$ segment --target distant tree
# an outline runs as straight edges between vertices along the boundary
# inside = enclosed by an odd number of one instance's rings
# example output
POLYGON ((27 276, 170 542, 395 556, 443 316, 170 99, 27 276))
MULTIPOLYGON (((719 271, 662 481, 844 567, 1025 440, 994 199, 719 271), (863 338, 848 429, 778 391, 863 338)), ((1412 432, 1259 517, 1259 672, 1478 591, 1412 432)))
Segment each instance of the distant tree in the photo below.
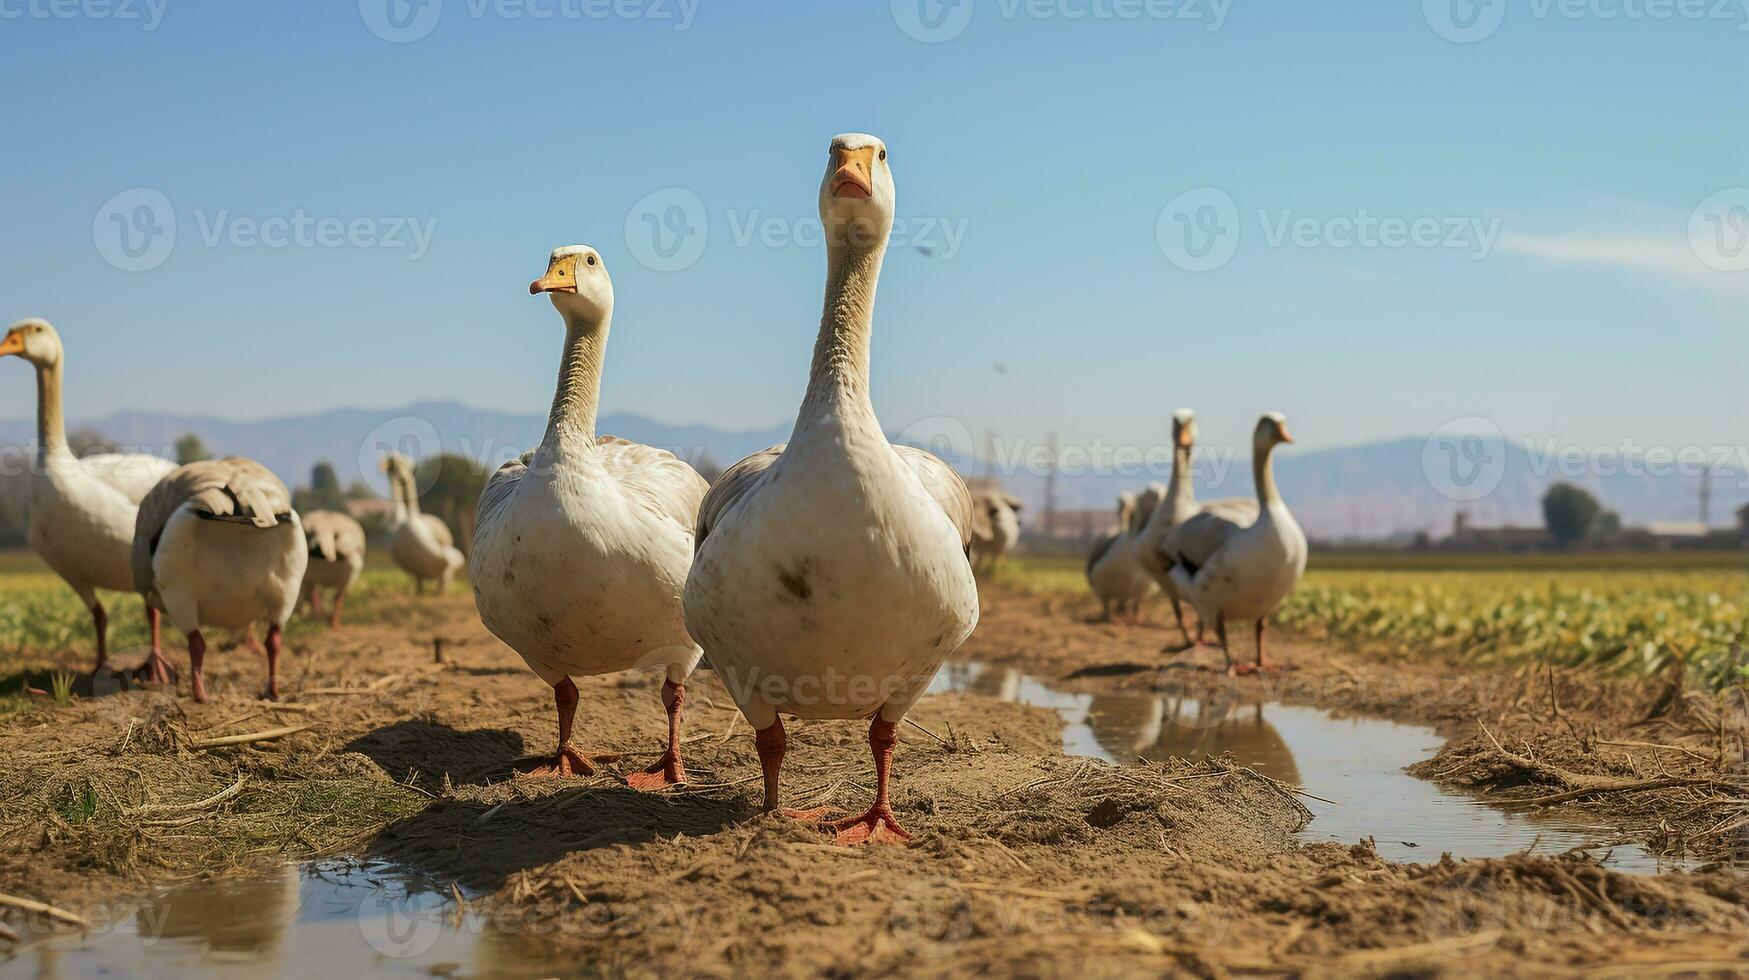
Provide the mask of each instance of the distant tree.
POLYGON ((79 427, 67 435, 68 446, 73 455, 82 458, 90 455, 115 452, 117 447, 98 431, 86 427, 79 427))
POLYGON ((346 501, 378 499, 381 495, 362 480, 355 480, 346 487, 343 496, 346 501))
POLYGON ((1613 510, 1604 510, 1596 522, 1596 531, 1600 534, 1613 534, 1621 532, 1624 526, 1620 514, 1613 510))
POLYGON ((415 473, 415 485, 421 489, 420 506, 422 512, 439 516, 455 533, 458 544, 465 550, 472 536, 475 506, 488 475, 485 469, 467 457, 446 453, 425 460, 418 464, 415 473))
POLYGON ((1602 507, 1595 497, 1576 486, 1565 483, 1553 484, 1542 499, 1542 508, 1547 528, 1556 543, 1564 547, 1580 541, 1595 528, 1602 513, 1602 507))
POLYGON ((211 458, 211 454, 200 437, 193 433, 187 433, 176 441, 175 448, 177 462, 182 465, 211 458))
POLYGON ((341 490, 337 473, 332 465, 325 461, 319 461, 312 468, 309 487, 295 490, 293 500, 294 508, 302 512, 318 510, 344 510, 345 498, 341 490))
POLYGON ((18 547, 27 544, 29 476, 26 472, 12 473, 0 474, 0 547, 18 547))

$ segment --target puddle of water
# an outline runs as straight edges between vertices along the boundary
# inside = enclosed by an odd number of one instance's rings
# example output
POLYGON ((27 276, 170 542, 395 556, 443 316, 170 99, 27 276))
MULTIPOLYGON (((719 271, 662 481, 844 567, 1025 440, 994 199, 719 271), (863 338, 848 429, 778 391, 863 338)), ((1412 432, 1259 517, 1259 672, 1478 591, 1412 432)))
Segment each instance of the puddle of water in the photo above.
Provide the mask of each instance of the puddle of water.
POLYGON ((574 974, 588 965, 544 954, 544 946, 516 925, 461 912, 448 893, 383 865, 327 861, 287 866, 267 875, 199 882, 172 888, 110 914, 111 927, 95 917, 93 932, 32 943, 0 965, 0 975, 43 979, 129 976, 339 978, 370 973, 383 976, 538 977, 574 974))
MULTIPOLYGON (((1232 754, 1240 763, 1337 804, 1303 800, 1316 816, 1300 837, 1304 840, 1354 842, 1371 835, 1381 856, 1398 861, 1432 863, 1445 851, 1457 858, 1501 857, 1535 846, 1540 853, 1557 853, 1610 838, 1613 830, 1551 815, 1507 812, 1409 775, 1404 769, 1435 754, 1444 742, 1432 729, 1377 719, 1337 718, 1320 709, 1280 704, 1226 706, 1189 699, 1136 694, 1090 695, 1061 691, 1008 667, 956 661, 942 667, 930 691, 970 693, 1057 710, 1065 720, 1064 751, 1120 763, 1232 754)), ((1609 868, 1647 874, 1680 866, 1681 862, 1657 858, 1634 844, 1592 850, 1609 868)))

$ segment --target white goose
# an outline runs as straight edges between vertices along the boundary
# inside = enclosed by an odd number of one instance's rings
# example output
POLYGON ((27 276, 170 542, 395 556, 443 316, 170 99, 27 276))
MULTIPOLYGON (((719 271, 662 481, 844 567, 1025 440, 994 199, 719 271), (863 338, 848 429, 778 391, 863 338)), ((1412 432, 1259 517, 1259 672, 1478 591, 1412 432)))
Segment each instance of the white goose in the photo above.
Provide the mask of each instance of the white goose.
POLYGON ((331 631, 339 628, 342 603, 346 594, 359 577, 365 564, 366 536, 361 525, 349 515, 335 511, 317 510, 301 515, 309 559, 302 587, 302 598, 308 600, 314 615, 321 616, 320 589, 325 588, 333 591, 333 602, 328 624, 331 631))
POLYGON ((985 574, 994 575, 1003 557, 1012 551, 1019 542, 1020 532, 1018 513, 1022 508, 1022 501, 997 487, 991 486, 973 491, 972 555, 975 568, 981 568, 985 574))
POLYGON ((558 748, 554 764, 536 772, 553 775, 594 774, 590 758, 569 746, 578 691, 570 677, 660 665, 666 669, 662 698, 669 716, 668 744, 662 757, 645 771, 628 776, 631 786, 647 790, 685 781, 679 740, 684 683, 702 654, 683 623, 680 598, 693 555, 693 522, 708 485, 692 467, 669 452, 594 433, 602 367, 614 302, 612 282, 597 252, 586 245, 554 249, 545 276, 530 285, 531 294, 547 293, 566 325, 564 353, 546 433, 538 448, 498 469, 481 493, 469 572, 482 622, 554 688, 558 719, 558 748))
POLYGON ((1165 489, 1154 483, 1140 496, 1128 491, 1120 493, 1118 503, 1118 526, 1115 532, 1098 540, 1088 558, 1085 573, 1091 589, 1101 602, 1106 620, 1111 621, 1119 615, 1132 623, 1137 622, 1143 602, 1158 592, 1158 586, 1137 561, 1132 551, 1131 543, 1149 515, 1158 508, 1165 489))
POLYGON ((455 575, 466 563, 466 558, 454 545, 453 534, 440 517, 421 513, 413 461, 401 453, 388 453, 379 464, 389 480, 393 504, 389 532, 389 551, 396 564, 414 578, 415 594, 421 594, 426 580, 436 581, 438 594, 445 591, 455 575))
POLYGON ((1307 558, 1307 539, 1279 495, 1274 478, 1272 456, 1276 446, 1292 442, 1282 415, 1270 412, 1260 419, 1253 436, 1253 471, 1259 515, 1248 527, 1212 512, 1200 514, 1173 529, 1163 545, 1173 564, 1170 574, 1179 594, 1192 604, 1202 622, 1213 620, 1230 674, 1272 670, 1265 653, 1266 620, 1292 592, 1303 573, 1307 558), (1256 666, 1236 666, 1230 654, 1225 627, 1226 619, 1255 620, 1257 655, 1256 666))
MULTIPOLYGON (((267 699, 278 699, 277 668, 283 626, 297 606, 308 558, 308 546, 286 487, 270 470, 255 461, 234 457, 186 464, 166 476, 142 501, 136 521, 131 556, 135 583, 148 605, 165 611, 174 627, 186 634, 190 652, 192 693, 196 701, 207 701, 202 670, 206 646, 201 627, 209 626, 243 630, 262 618, 269 622, 265 648, 268 664, 267 699)), ((161 651, 155 641, 151 659, 157 672, 165 670, 161 651)))
POLYGON ((870 135, 848 134, 833 139, 818 202, 827 245, 827 286, 809 383, 789 442, 742 460, 719 478, 699 509, 698 551, 685 591, 686 622, 753 728, 764 774, 764 806, 775 811, 785 738, 779 713, 814 719, 871 718, 869 741, 876 769, 875 799, 865 814, 834 823, 839 842, 908 838, 889 807, 889 774, 897 726, 942 664, 971 633, 978 619, 978 595, 968 556, 972 502, 965 484, 949 466, 928 452, 889 444, 870 402, 869 345, 876 288, 897 199, 884 144, 870 135))
MULTIPOLYGON (((64 428, 62 396, 64 350, 57 332, 44 320, 27 318, 12 325, 0 343, 0 356, 18 355, 35 367, 38 398, 36 455, 29 488, 29 540, 34 550, 72 588, 92 614, 96 640, 95 672, 101 671, 107 660, 107 613, 95 590, 135 591, 130 559, 136 511, 140 501, 176 464, 145 454, 104 454, 78 458, 70 452, 64 428)), ((147 617, 154 636, 157 631, 157 610, 147 607, 147 617)))
MULTIPOLYGON (((1184 650, 1194 645, 1184 623, 1182 599, 1170 575, 1172 562, 1165 548, 1165 541, 1173 529, 1201 513, 1212 513, 1244 527, 1256 520, 1258 509, 1255 499, 1243 497, 1227 498, 1198 504, 1195 499, 1194 476, 1194 452, 1197 436, 1197 425, 1193 411, 1184 407, 1173 414, 1173 465, 1164 505, 1155 509, 1132 541, 1132 551, 1144 571, 1158 583, 1171 602, 1176 622, 1184 638, 1183 646, 1171 649, 1184 650)), ((1202 642, 1206 624, 1199 619, 1196 643, 1202 642)))

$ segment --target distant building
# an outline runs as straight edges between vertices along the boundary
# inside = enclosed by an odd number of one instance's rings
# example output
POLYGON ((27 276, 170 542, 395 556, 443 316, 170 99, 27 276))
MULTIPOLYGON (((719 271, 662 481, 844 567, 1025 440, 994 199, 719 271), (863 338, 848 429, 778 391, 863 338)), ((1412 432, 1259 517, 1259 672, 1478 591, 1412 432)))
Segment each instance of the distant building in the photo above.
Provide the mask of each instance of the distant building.
POLYGON ((1509 526, 1495 527, 1477 527, 1470 525, 1466 514, 1459 512, 1454 517, 1452 534, 1440 543, 1439 547, 1452 550, 1510 552, 1537 550, 1548 546, 1552 540, 1546 528, 1509 526))
POLYGON ((1749 503, 1736 511, 1739 525, 1739 535, 1740 543, 1745 547, 1749 547, 1749 503))

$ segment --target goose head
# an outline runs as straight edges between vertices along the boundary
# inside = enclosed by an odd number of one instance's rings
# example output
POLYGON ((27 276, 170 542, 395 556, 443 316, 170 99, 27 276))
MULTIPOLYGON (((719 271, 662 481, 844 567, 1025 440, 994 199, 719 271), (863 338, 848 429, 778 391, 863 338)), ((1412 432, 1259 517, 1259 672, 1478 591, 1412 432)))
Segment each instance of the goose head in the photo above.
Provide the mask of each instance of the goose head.
POLYGON ((1254 452, 1260 455, 1268 453, 1278 445, 1295 441, 1287 431, 1285 416, 1278 412, 1270 412, 1261 417, 1254 432, 1253 441, 1254 452))
POLYGON ((831 142, 828 160, 819 195, 820 216, 829 244, 872 248, 884 244, 893 223, 896 207, 896 191, 887 158, 887 149, 880 139, 866 134, 850 133, 837 136, 831 142))
POLYGON ((0 356, 17 355, 39 368, 50 368, 60 364, 63 356, 63 348, 58 334, 52 326, 44 320, 32 318, 19 321, 11 326, 0 341, 0 356))
POLYGON ((1198 435, 1194 412, 1188 408, 1182 408, 1173 413, 1173 443, 1175 448, 1188 450, 1194 447, 1198 435))
POLYGON ((386 474, 391 483, 411 487, 414 483, 414 469, 412 461, 409 457, 397 452, 391 452, 384 455, 379 464, 379 469, 386 474))
POLYGON ((546 274, 529 284, 530 295, 548 294, 554 306, 568 322, 594 323, 605 319, 611 314, 614 303, 614 294, 611 279, 597 250, 588 245, 571 245, 552 249, 546 274))

